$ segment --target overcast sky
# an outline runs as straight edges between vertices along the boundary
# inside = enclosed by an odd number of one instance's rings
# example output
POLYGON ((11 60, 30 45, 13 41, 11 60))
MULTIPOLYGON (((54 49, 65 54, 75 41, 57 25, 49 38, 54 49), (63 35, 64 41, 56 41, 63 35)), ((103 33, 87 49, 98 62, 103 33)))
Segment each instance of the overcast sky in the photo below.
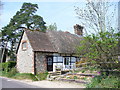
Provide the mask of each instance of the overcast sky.
POLYGON ((73 31, 73 25, 78 24, 79 24, 80 21, 79 20, 77 17, 77 16, 74 10, 75 10, 75 7, 73 6, 85 7, 85 2, 84 0, 80 1, 82 0, 61 0, 57 2, 57 0, 45 0, 43 1, 45 2, 41 2, 44 0, 33 0, 34 1, 30 0, 2 0, 3 6, 1 13, 2 13, 1 17, 0 18, 0 28, 1 28, 8 24, 10 20, 10 18, 12 18, 15 14, 18 10, 19 11, 24 1, 25 2, 30 2, 36 4, 38 4, 39 9, 38 10, 36 13, 38 15, 42 16, 44 20, 47 24, 46 24, 47 26, 51 24, 56 23, 58 28, 58 30, 68 31, 72 33, 73 33, 74 29, 73 31))

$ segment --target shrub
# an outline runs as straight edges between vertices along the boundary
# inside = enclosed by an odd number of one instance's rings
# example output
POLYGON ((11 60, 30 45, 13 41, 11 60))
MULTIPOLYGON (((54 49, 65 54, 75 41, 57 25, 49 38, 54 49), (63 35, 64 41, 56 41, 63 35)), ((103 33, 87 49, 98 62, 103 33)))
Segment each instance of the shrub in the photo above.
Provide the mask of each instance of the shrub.
POLYGON ((120 88, 120 77, 112 76, 98 76, 92 79, 91 83, 87 84, 87 88, 120 88))
POLYGON ((35 76, 39 79, 37 80, 45 80, 47 78, 48 72, 43 72, 45 73, 39 73, 35 76))
POLYGON ((15 67, 13 68, 7 73, 7 77, 11 77, 16 76, 14 75, 18 73, 18 72, 16 68, 15 67))
POLYGON ((14 61, 10 61, 8 62, 7 63, 7 67, 8 71, 12 69, 12 68, 16 66, 16 62, 14 61))
POLYGON ((3 71, 9 72, 14 66, 15 68, 16 62, 14 61, 7 61, 9 62, 1 63, 0 66, 0 70, 3 71))
POLYGON ((2 69, 3 63, 0 63, 0 71, 3 71, 3 67, 2 69))
POLYGON ((112 76, 108 76, 108 77, 102 80, 101 83, 98 84, 97 87, 108 88, 120 88, 120 78, 118 77, 112 76))
POLYGON ((3 76, 7 77, 8 73, 4 71, 0 71, 0 76, 3 76))

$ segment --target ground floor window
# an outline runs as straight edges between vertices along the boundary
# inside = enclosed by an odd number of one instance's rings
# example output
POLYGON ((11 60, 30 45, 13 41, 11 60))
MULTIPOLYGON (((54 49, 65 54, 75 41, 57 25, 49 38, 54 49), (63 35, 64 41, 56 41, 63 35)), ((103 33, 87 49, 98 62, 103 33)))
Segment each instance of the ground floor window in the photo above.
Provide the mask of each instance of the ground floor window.
POLYGON ((69 57, 65 57, 64 60, 64 65, 69 65, 70 61, 69 63, 69 57))

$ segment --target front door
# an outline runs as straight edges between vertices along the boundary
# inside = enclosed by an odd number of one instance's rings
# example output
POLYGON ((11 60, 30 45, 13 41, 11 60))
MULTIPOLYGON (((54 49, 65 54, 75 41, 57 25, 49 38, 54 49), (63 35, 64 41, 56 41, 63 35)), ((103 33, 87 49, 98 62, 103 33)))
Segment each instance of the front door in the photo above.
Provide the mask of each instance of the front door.
POLYGON ((47 56, 47 71, 53 71, 53 56, 47 56))

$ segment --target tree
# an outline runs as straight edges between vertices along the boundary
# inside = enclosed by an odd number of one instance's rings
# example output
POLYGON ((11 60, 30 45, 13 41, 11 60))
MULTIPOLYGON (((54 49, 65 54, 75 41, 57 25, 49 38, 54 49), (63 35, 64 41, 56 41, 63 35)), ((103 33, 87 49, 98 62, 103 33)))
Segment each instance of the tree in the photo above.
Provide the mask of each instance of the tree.
MULTIPOLYGON (((78 46, 78 52, 81 56, 82 55, 88 59, 88 62, 94 63, 95 66, 99 66, 102 70, 104 68, 105 70, 117 68, 118 69, 120 68, 119 65, 120 62, 118 60, 116 54, 118 51, 117 44, 118 46, 118 41, 120 34, 116 32, 115 33, 115 28, 111 27, 112 22, 110 22, 109 18, 108 20, 109 16, 108 17, 107 14, 108 10, 111 5, 107 2, 106 2, 99 0, 93 0, 91 1, 87 0, 86 8, 84 9, 76 8, 76 12, 78 16, 81 21, 81 24, 85 26, 83 27, 90 27, 86 29, 90 29, 93 33, 93 30, 95 33, 90 34, 92 35, 87 34, 84 38, 85 39, 81 42, 81 46, 78 46)), ((111 13, 112 18, 111 18, 112 20, 114 15, 112 15, 111 13)))
POLYGON ((14 15, 9 24, 11 27, 12 25, 15 27, 12 27, 17 29, 21 28, 25 28, 33 30, 45 31, 46 29, 45 24, 47 23, 44 22, 42 17, 38 15, 33 14, 37 11, 38 7, 38 5, 36 4, 27 3, 23 3, 22 7, 19 12, 18 10, 15 16, 14 15))
POLYGON ((2 38, 1 36, 2 40, 2 45, 5 47, 3 48, 7 48, 9 49, 9 53, 11 54, 9 54, 11 57, 11 59, 14 59, 15 55, 14 54, 16 50, 16 42, 17 44, 22 34, 23 30, 24 29, 31 30, 35 30, 45 32, 46 28, 45 24, 46 24, 41 16, 37 15, 35 15, 36 10, 37 12, 38 6, 37 4, 27 3, 23 3, 23 4, 20 10, 18 12, 17 10, 16 16, 15 14, 11 20, 10 20, 9 24, 2 28, 2 38), (9 48, 8 48, 8 44, 9 44, 9 48))
POLYGON ((113 23, 113 19, 115 22, 116 16, 116 9, 115 5, 112 4, 112 3, 102 0, 86 0, 87 2, 86 7, 81 9, 82 8, 76 7, 76 9, 75 10, 77 15, 80 20, 80 24, 81 24, 86 27, 83 28, 89 28, 89 30, 87 30, 87 32, 92 33, 94 31, 96 33, 104 31, 110 31, 113 23))
POLYGON ((53 30, 57 31, 57 27, 56 23, 52 24, 47 27, 47 30, 53 30))

